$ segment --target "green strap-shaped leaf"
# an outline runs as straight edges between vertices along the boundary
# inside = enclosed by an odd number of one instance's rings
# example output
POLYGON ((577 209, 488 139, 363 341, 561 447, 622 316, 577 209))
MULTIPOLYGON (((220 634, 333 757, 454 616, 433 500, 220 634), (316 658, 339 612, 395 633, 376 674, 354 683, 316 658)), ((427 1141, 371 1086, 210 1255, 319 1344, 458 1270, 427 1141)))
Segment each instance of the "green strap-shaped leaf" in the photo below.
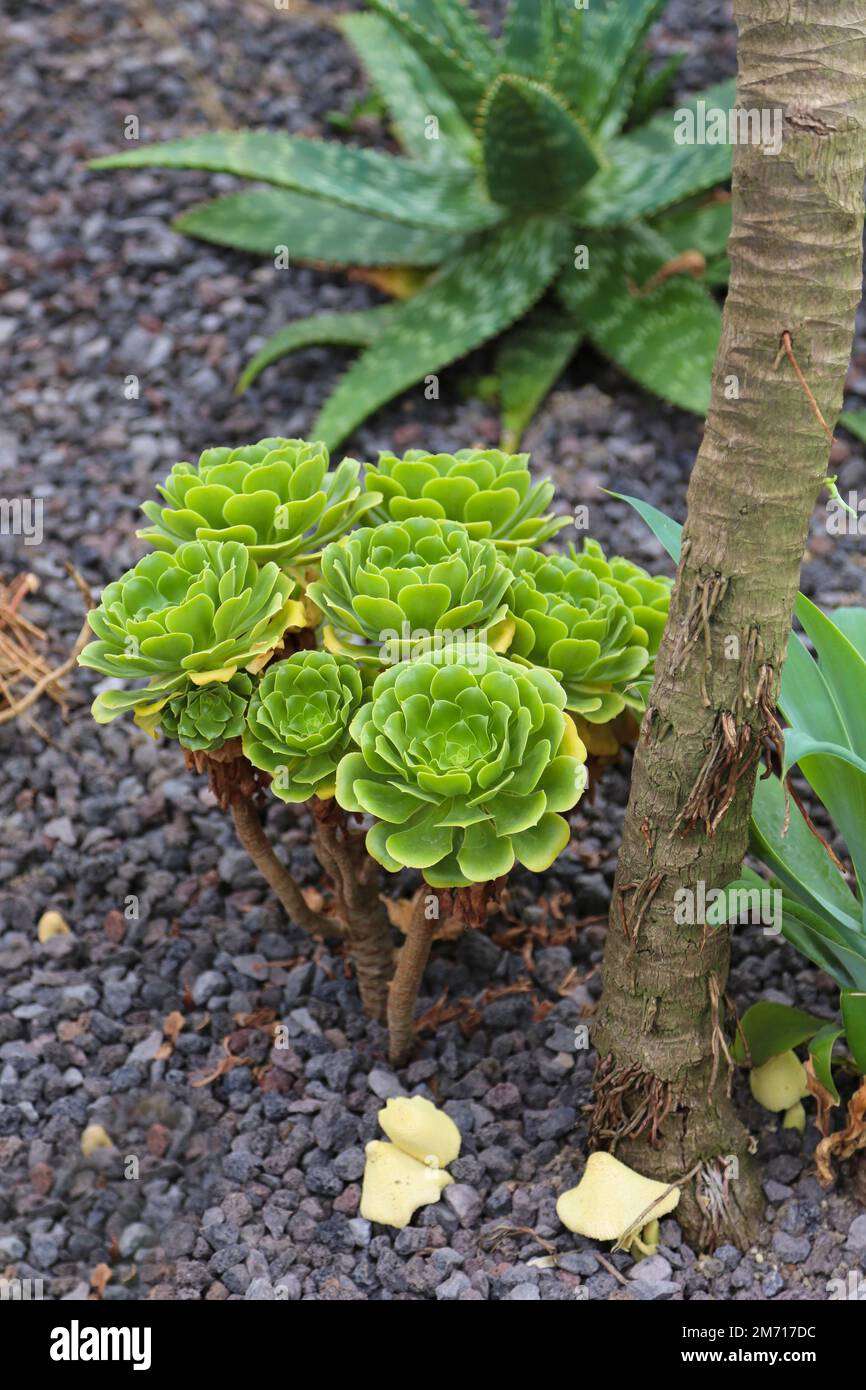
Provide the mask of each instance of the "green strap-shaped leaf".
POLYGON ((836 1042, 842 1035, 844 1030, 834 1024, 827 1024, 809 1041, 809 1053, 817 1080, 829 1093, 837 1104, 840 1098, 832 1073, 833 1049, 836 1042))
POLYGON ((398 221, 464 232, 483 229, 496 221, 500 214, 485 198, 478 177, 469 170, 432 171, 411 160, 340 144, 258 130, 209 133, 152 146, 92 161, 92 169, 141 167, 194 168, 233 174, 303 192, 398 221))
POLYGON ((831 976, 842 989, 849 989, 857 992, 866 991, 866 939, 863 935, 830 923, 814 914, 800 904, 783 899, 782 932, 786 939, 822 970, 831 976))
POLYGON ((784 772, 797 764, 831 816, 842 835, 848 848, 862 894, 866 884, 866 762, 849 747, 818 740, 796 728, 786 730, 784 772))
POLYGON ((210 242, 260 254, 274 255, 277 247, 287 246, 290 258, 337 265, 412 266, 433 266, 455 253, 463 242, 460 236, 434 228, 425 229, 387 220, 302 194, 275 188, 254 188, 193 207, 173 223, 178 230, 210 242))
POLYGON ((504 330, 531 307, 550 284, 569 249, 569 228, 551 218, 532 218, 495 231, 449 264, 422 291, 400 305, 397 318, 342 378, 321 412, 313 433, 333 448, 374 410, 422 378, 436 372, 504 330))
POLYGON ((833 862, 825 848, 808 826, 801 812, 785 793, 779 778, 759 776, 752 805, 751 840, 752 848, 779 880, 787 892, 818 914, 858 930, 860 915, 859 905, 842 874, 833 862))
POLYGON ((596 129, 601 123, 610 102, 615 99, 621 82, 652 23, 664 6, 667 0, 619 0, 603 5, 591 2, 587 7, 583 28, 580 58, 579 92, 575 107, 591 129, 596 129))
MULTIPOLYGON (((732 148, 729 144, 717 145, 678 144, 676 139, 677 125, 672 111, 665 111, 643 126, 609 143, 605 151, 609 163, 576 198, 572 208, 576 221, 589 226, 607 226, 618 225, 657 213, 729 179, 731 172, 732 148)), ((726 110, 734 101, 734 83, 724 83, 684 104, 683 111, 695 110, 699 101, 726 110)))
POLYGON ((520 76, 507 75, 497 79, 485 99, 481 113, 481 137, 487 190, 494 201, 518 213, 526 209, 554 208, 562 206, 599 168, 600 158, 580 124, 551 90, 536 82, 520 76))
POLYGON ((498 355, 497 368, 501 385, 502 429, 502 448, 516 450, 523 434, 534 414, 576 351, 582 336, 572 317, 555 304, 544 303, 532 311, 503 338, 498 355))
POLYGON ((389 20, 410 42, 454 100, 465 118, 473 122, 481 96, 498 69, 497 56, 489 37, 470 12, 456 0, 369 0, 370 6, 389 20))
POLYGON ((843 991, 840 998, 843 1021, 845 1026, 846 1040, 852 1056, 861 1074, 866 1074, 866 993, 849 991, 843 991))
POLYGON ((814 1037, 823 1027, 823 1021, 800 1009, 770 1001, 760 1001, 749 1008, 740 1020, 733 1051, 734 1059, 741 1064, 750 1059, 753 1066, 759 1067, 771 1058, 796 1047, 814 1037))
POLYGON ((342 313, 326 314, 289 323, 269 338, 247 365, 236 386, 237 394, 244 392, 265 368, 292 352, 309 347, 328 345, 365 347, 375 340, 396 318, 403 306, 399 303, 387 303, 371 309, 342 313))
POLYGON ((712 369, 721 331, 721 312, 704 287, 686 276, 673 275, 652 287, 651 278, 673 258, 670 247, 648 227, 621 228, 615 233, 594 232, 588 240, 589 268, 566 270, 557 287, 563 303, 600 351, 646 389, 686 409, 704 415, 709 404, 712 369))
POLYGON ((401 144, 408 154, 433 166, 442 165, 453 166, 455 161, 470 162, 478 153, 478 141, 453 100, 421 57, 390 22, 375 14, 347 14, 340 19, 340 27, 357 54, 365 70, 384 103, 401 144))
POLYGON ((504 31, 504 61, 509 71, 540 79, 544 77, 551 58, 558 29, 559 0, 511 0, 506 19, 504 31))
POLYGON ((843 740, 823 726, 817 726, 804 720, 790 720, 815 737, 827 738, 835 742, 845 742, 862 757, 866 759, 866 721, 864 717, 864 692, 866 688, 866 660, 827 614, 800 593, 795 604, 795 614, 815 646, 819 662, 819 669, 830 691, 843 723, 846 736, 843 740))
POLYGON ((832 618, 834 623, 864 660, 866 662, 866 607, 844 607, 833 610, 832 618))

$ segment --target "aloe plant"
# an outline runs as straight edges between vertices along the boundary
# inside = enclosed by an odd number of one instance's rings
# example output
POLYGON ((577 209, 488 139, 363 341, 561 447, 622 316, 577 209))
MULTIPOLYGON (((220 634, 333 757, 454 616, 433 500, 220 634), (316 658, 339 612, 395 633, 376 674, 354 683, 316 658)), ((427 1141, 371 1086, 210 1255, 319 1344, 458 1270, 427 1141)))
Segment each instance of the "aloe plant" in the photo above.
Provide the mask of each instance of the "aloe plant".
POLYGON ((410 654, 417 644, 437 634, 443 637, 482 628, 493 629, 505 619, 507 610, 504 598, 511 576, 493 542, 472 540, 463 524, 416 515, 405 520, 357 530, 324 550, 321 561, 321 578, 311 583, 307 592, 331 626, 325 636, 330 646, 364 661, 394 661, 410 654))
MULTIPOLYGON (((387 267, 375 282, 396 287, 406 298, 379 307, 291 322, 260 348, 240 379, 244 390, 268 364, 299 348, 329 342, 363 350, 327 400, 314 432, 333 447, 382 404, 478 347, 498 337, 504 439, 513 444, 584 338, 648 390, 703 415, 721 320, 707 284, 715 282, 729 226, 726 210, 699 197, 730 176, 729 146, 675 144, 673 111, 652 114, 664 99, 675 69, 649 75, 642 45, 665 0, 596 0, 584 10, 562 0, 511 0, 502 42, 495 42, 463 0, 369 0, 369 13, 344 15, 341 25, 389 113, 400 156, 262 130, 203 134, 95 160, 92 168, 195 168, 236 175, 260 185, 222 196, 182 215, 176 227, 207 241, 271 256, 282 246, 298 260, 338 267, 387 267), (670 272, 685 249, 698 253, 689 266, 707 265, 706 282, 670 272)), ((700 97, 710 107, 731 108, 734 84, 723 84, 700 97)))
POLYGON ((325 445, 297 439, 267 438, 255 444, 233 448, 210 448, 200 455, 197 465, 182 462, 175 464, 164 484, 157 489, 167 504, 146 501, 141 508, 152 524, 136 533, 159 550, 173 550, 188 540, 229 540, 243 543, 253 560, 300 565, 317 556, 323 546, 351 528, 380 500, 370 486, 363 495, 358 479, 360 464, 345 458, 334 472, 329 472, 329 454, 325 445))
POLYGON ((358 751, 349 751, 337 767, 336 797, 343 809, 377 817, 367 837, 368 852, 391 873, 409 866, 420 870, 433 887, 463 887, 506 875, 517 861, 538 873, 549 866, 569 841, 570 831, 562 813, 574 807, 586 784, 585 751, 565 711, 565 692, 548 672, 523 668, 482 647, 470 666, 448 648, 387 669, 376 678, 370 701, 356 714, 350 730, 358 751))

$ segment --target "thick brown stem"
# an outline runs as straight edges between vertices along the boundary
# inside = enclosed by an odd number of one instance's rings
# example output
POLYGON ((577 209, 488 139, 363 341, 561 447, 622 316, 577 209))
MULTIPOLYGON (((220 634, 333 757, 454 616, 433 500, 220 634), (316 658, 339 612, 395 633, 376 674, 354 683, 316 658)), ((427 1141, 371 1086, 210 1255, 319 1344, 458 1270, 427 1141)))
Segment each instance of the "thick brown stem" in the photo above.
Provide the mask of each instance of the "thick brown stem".
POLYGON ((364 851, 362 858, 357 854, 355 840, 343 815, 337 816, 332 811, 313 802, 316 827, 316 853, 333 883, 338 913, 344 923, 349 953, 354 963, 362 1005, 367 1016, 378 1021, 385 1020, 389 985, 393 971, 394 954, 390 921, 374 885, 368 882, 367 865, 372 863, 364 851))
POLYGON ((392 1062, 399 1065, 409 1059, 414 1043, 414 1012, 421 981, 430 953, 435 920, 427 920, 426 908, 430 890, 422 888, 415 902, 404 942, 398 954, 397 963, 388 998, 389 1055, 392 1062))
POLYGON ((670 1180, 699 1167, 678 1208, 691 1237, 704 1244, 718 1237, 745 1241, 762 1204, 745 1133, 730 1104, 730 1021, 725 1006, 730 941, 727 930, 705 927, 697 905, 736 877, 745 851, 755 774, 762 749, 779 738, 773 712, 810 517, 827 468, 829 443, 821 417, 832 425, 840 407, 861 285, 866 86, 866 9, 852 0, 737 0, 739 81, 737 107, 774 120, 781 142, 773 151, 741 139, 734 149, 731 276, 705 434, 691 480, 680 564, 634 768, 605 951, 604 990, 593 1034, 600 1058, 593 1136, 643 1172, 670 1180))
POLYGON ((231 802, 230 810, 239 840, 258 870, 266 880, 281 903, 290 919, 298 926, 311 933, 330 939, 338 939, 343 935, 336 921, 315 912, 310 908, 288 869, 277 857, 266 835, 256 808, 250 800, 231 802))

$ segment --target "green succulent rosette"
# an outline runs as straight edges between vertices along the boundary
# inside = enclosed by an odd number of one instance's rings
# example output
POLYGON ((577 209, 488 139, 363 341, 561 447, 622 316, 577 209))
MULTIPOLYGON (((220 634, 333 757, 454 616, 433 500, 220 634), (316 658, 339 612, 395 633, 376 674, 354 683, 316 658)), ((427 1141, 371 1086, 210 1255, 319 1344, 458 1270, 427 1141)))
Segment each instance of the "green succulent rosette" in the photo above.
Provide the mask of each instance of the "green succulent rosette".
POLYGON ((565 689, 568 709, 593 724, 606 724, 627 708, 639 713, 643 710, 670 602, 671 580, 653 577, 630 561, 617 557, 607 560, 599 543, 587 538, 580 553, 571 545, 569 554, 544 555, 524 547, 507 558, 514 575, 509 602, 515 628, 508 654, 515 659, 547 668, 555 674, 565 689))
POLYGON ((324 798, 333 795, 337 764, 351 743, 349 725, 362 700, 362 682, 358 667, 352 661, 321 651, 301 651, 268 667, 250 702, 242 747, 249 761, 272 776, 271 789, 285 802, 302 802, 315 795, 324 798))
POLYGON ((215 681, 201 687, 192 685, 172 696, 154 717, 157 725, 167 737, 178 741, 182 746, 196 751, 218 749, 228 740, 242 735, 246 726, 246 713, 254 683, 248 675, 239 672, 226 683, 215 681))
POLYGON ((162 707, 162 703, 184 687, 230 681, 240 669, 260 670, 288 628, 305 624, 303 605, 295 598, 296 583, 272 562, 259 566, 240 542, 193 541, 172 552, 158 551, 147 554, 118 580, 106 586, 99 607, 88 614, 88 621, 97 639, 86 646, 79 657, 80 664, 120 679, 148 678, 148 686, 127 690, 105 690, 92 705, 93 717, 102 724, 129 710, 147 720, 162 707))
POLYGON ((196 465, 186 462, 176 463, 164 484, 157 489, 167 505, 147 500, 142 509, 152 524, 137 534, 158 549, 170 551, 189 540, 223 540, 243 543, 256 562, 274 561, 281 565, 305 563, 319 554, 322 547, 350 529, 379 500, 374 493, 363 493, 358 479, 360 464, 347 458, 331 473, 326 445, 297 439, 267 438, 255 444, 233 448, 212 448, 202 453, 196 465))
POLYGON ((459 636, 485 630, 492 645, 503 635, 508 606, 503 601, 512 578, 493 542, 473 540, 463 524, 420 516, 357 531, 326 548, 321 559, 321 575, 306 590, 329 624, 325 637, 327 645, 355 659, 391 663, 412 655, 431 643, 457 641, 459 636))
POLYGON ((471 664, 450 650, 437 651, 382 671, 374 683, 371 700, 357 712, 350 729, 357 750, 346 753, 337 769, 336 798, 344 810, 371 814, 377 820, 366 838, 369 853, 391 873, 405 867, 420 869, 433 887, 454 887, 489 881, 509 872, 516 860, 536 873, 548 868, 569 841, 569 827, 561 813, 575 806, 586 784, 586 752, 565 709, 565 693, 549 671, 516 664, 483 647, 471 664))
POLYGON ((473 539, 491 539, 499 546, 538 545, 552 537, 569 520, 545 512, 554 495, 554 485, 547 479, 533 484, 529 468, 529 453, 509 454, 497 449, 484 450, 464 449, 455 454, 431 454, 415 448, 400 457, 388 452, 380 453, 377 464, 365 464, 365 487, 382 495, 372 514, 375 520, 403 522, 414 516, 463 522, 473 539))

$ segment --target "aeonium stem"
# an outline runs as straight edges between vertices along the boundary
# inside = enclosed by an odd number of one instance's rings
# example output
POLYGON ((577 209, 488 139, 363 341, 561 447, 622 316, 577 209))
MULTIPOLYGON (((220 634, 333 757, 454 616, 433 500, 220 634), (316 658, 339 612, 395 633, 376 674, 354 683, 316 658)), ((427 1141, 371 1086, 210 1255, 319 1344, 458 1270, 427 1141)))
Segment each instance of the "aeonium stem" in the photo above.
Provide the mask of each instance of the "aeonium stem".
POLYGON ((232 800, 229 807, 239 840, 258 870, 267 881, 291 920, 307 932, 329 939, 341 938, 343 934, 337 921, 316 912, 311 909, 287 867, 278 859, 268 839, 255 806, 250 799, 232 800))
POLYGON ((384 1021, 387 1007, 388 990, 394 967, 394 952, 390 922, 374 884, 370 882, 366 866, 373 863, 362 849, 359 858, 357 841, 361 839, 350 831, 345 815, 332 801, 318 801, 315 797, 311 803, 316 827, 316 853, 334 885, 337 911, 343 921, 346 940, 355 968, 362 1005, 367 1016, 377 1021, 384 1021))
POLYGON ((426 910, 430 890, 424 884, 415 901, 404 943, 398 954, 397 964, 388 997, 389 1057, 394 1064, 401 1064, 409 1059, 414 1043, 414 1011, 423 974, 429 958, 436 919, 427 919, 426 910))

